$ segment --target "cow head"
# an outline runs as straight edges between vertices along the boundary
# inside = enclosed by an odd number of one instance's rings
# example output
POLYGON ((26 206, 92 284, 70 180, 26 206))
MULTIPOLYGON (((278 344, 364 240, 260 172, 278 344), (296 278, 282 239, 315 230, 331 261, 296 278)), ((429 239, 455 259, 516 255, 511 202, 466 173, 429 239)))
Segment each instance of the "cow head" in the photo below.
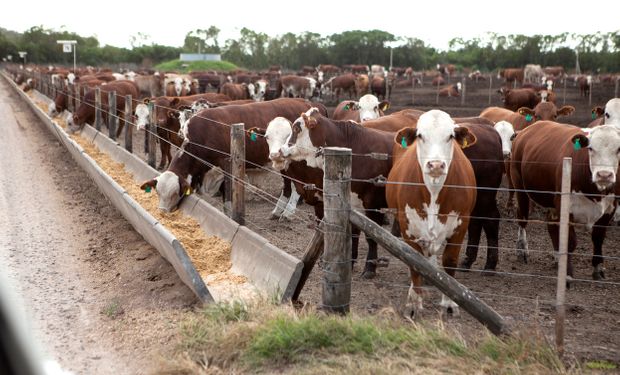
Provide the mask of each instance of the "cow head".
POLYGON ((49 105, 48 110, 48 114, 50 117, 54 117, 58 115, 63 111, 66 109, 66 103, 67 99, 66 94, 62 93, 63 92, 58 92, 53 102, 49 105))
POLYGON ((572 106, 564 106, 559 109, 551 102, 541 102, 533 109, 526 107, 521 107, 516 111, 523 116, 530 116, 534 121, 542 121, 546 120, 551 121, 556 121, 559 116, 567 116, 572 114, 576 109, 572 106))
POLYGON ((376 119, 382 116, 384 111, 386 111, 389 107, 389 102, 385 101, 379 102, 378 98, 372 94, 368 94, 361 97, 358 103, 360 120, 362 122, 369 120, 376 119))
POLYGON ((174 86, 174 89, 177 96, 181 96, 184 86, 184 79, 181 77, 176 77, 173 82, 174 86))
POLYGON ((431 110, 420 116, 417 124, 417 128, 406 128, 401 130, 396 134, 395 142, 401 146, 410 145, 415 141, 417 146, 416 153, 419 165, 423 173, 425 183, 427 187, 434 186, 443 186, 453 157, 455 140, 462 147, 476 142, 475 136, 469 132, 467 128, 458 126, 454 122, 448 114, 439 110, 431 110))
POLYGON ((616 98, 609 100, 605 107, 604 117, 605 116, 604 121, 605 125, 613 125, 620 129, 620 98, 616 98))
POLYGON ((320 113, 318 108, 312 107, 292 123, 292 132, 288 139, 286 144, 281 147, 282 155, 296 161, 305 160, 309 167, 319 168, 323 169, 323 163, 322 156, 317 156, 318 146, 324 144, 324 134, 317 130, 318 125, 318 121, 316 117, 320 113))
POLYGON ((262 80, 259 80, 254 83, 255 89, 255 93, 253 97, 254 101, 264 101, 264 100, 268 85, 267 81, 260 79, 262 80))
POLYGON ((290 121, 283 117, 276 117, 268 124, 267 129, 252 128, 250 131, 264 136, 269 148, 269 158, 272 162, 272 167, 276 170, 285 170, 288 166, 289 160, 285 158, 281 151, 282 147, 286 145, 288 140, 292 133, 292 125, 290 121))
POLYGON ((601 125, 590 130, 589 134, 583 133, 578 134, 572 137, 571 141, 575 146, 575 148, 587 148, 589 155, 589 163, 592 176, 592 182, 596 185, 598 190, 602 192, 608 190, 615 184, 618 166, 620 159, 620 130, 612 125, 601 125))
POLYGON ((515 133, 513 125, 506 121, 498 121, 494 126, 495 130, 499 133, 501 139, 502 145, 502 150, 504 158, 508 159, 511 155, 512 141, 516 133, 515 133))
POLYGON ((135 125, 138 130, 144 130, 149 123, 149 119, 150 115, 147 102, 143 102, 138 104, 135 109, 134 113, 135 119, 135 125))
POLYGON ((159 209, 166 212, 171 212, 175 210, 184 196, 191 194, 191 174, 189 177, 189 181, 187 181, 171 171, 165 171, 156 178, 146 181, 139 187, 149 193, 151 188, 155 188, 159 197, 159 209))

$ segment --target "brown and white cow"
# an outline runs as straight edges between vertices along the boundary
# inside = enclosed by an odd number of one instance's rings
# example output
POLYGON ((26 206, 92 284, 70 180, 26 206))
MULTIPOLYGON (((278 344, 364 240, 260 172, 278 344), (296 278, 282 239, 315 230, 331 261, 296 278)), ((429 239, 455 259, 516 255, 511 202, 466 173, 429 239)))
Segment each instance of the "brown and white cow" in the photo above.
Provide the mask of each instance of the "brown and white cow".
POLYGON ((281 97, 286 97, 301 98, 310 99, 314 94, 315 89, 317 84, 315 79, 311 77, 302 77, 294 75, 286 75, 281 77, 280 81, 281 83, 281 97))
MULTIPOLYGON (((374 153, 384 153, 391 156, 393 134, 386 132, 366 128, 352 121, 334 121, 321 115, 317 109, 312 108, 293 122, 292 134, 287 144, 281 148, 282 155, 295 161, 305 161, 309 167, 323 169, 323 155, 317 151, 323 147, 344 147, 351 148, 354 155, 374 153)), ((378 209, 386 207, 385 194, 385 188, 371 183, 356 181, 351 181, 351 192, 352 207, 365 210, 366 215, 375 222, 381 224, 384 216, 378 209)), ((352 165, 352 179, 361 180, 374 178, 388 175, 391 167, 391 160, 380 160, 362 156, 353 156, 352 165)), ((375 241, 367 237, 369 250, 362 278, 371 278, 376 275, 377 259, 377 245, 375 241)), ((353 259, 357 258, 357 252, 359 237, 355 236, 353 240, 353 259)), ((353 232, 359 234, 359 228, 353 228, 353 232)))
MULTIPOLYGON (((189 187, 195 189, 202 185, 203 175, 213 168, 218 167, 225 171, 230 169, 230 124, 244 123, 246 130, 256 127, 264 129, 272 119, 279 116, 289 119, 296 119, 303 112, 311 108, 311 103, 302 99, 281 98, 270 101, 205 109, 192 118, 187 125, 187 135, 179 151, 173 158, 167 170, 157 177, 142 184, 141 188, 154 187, 159 195, 159 209, 166 211, 174 211, 187 192, 189 187)), ((246 142, 246 168, 254 168, 268 163, 268 147, 263 137, 259 137, 254 141, 246 142)), ((225 185, 220 185, 220 190, 226 198, 225 185)), ((327 114, 324 106, 320 112, 327 114)))
POLYGON ((498 79, 504 78, 507 85, 517 82, 522 85, 524 78, 524 68, 508 68, 506 69, 501 69, 498 74, 498 79))
POLYGON ((592 82, 593 79, 591 75, 586 75, 588 76, 581 76, 577 79, 577 83, 579 87, 580 92, 580 96, 587 97, 590 93, 592 82))
MULTIPOLYGON (((347 92, 350 99, 356 96, 355 90, 356 76, 351 73, 347 73, 342 75, 336 76, 331 78, 321 86, 321 95, 325 97, 330 94, 333 101, 334 99, 339 100, 341 93, 347 92)), ((371 88, 372 91, 372 85, 371 88)))
POLYGON ((606 104, 605 108, 599 107, 594 107, 592 110, 592 115, 593 121, 587 126, 590 128, 600 125, 614 125, 620 129, 620 98, 614 98, 609 100, 606 104))
POLYGON ((495 123, 502 121, 506 121, 513 125, 515 131, 520 131, 537 122, 543 120, 556 121, 558 117, 571 115, 576 109, 572 106, 564 106, 558 109, 553 102, 539 102, 533 109, 529 107, 522 107, 514 112, 508 109, 497 107, 491 107, 484 109, 479 116, 485 118, 495 123))
POLYGON ((380 102, 376 96, 369 94, 363 96, 357 101, 345 100, 338 104, 332 115, 332 119, 337 120, 351 120, 360 123, 381 117, 389 107, 389 102, 384 100, 380 102))
POLYGON ((368 75, 362 74, 356 76, 355 81, 355 89, 358 96, 362 96, 368 94, 370 91, 370 85, 368 75))
POLYGON ((449 76, 450 77, 455 74, 456 69, 455 65, 451 64, 437 64, 437 69, 440 73, 440 74, 449 76))
MULTIPOLYGON (((393 148, 394 165, 388 177, 386 192, 389 207, 397 210, 397 216, 403 239, 416 250, 431 258, 431 262, 438 267, 438 258, 441 257, 443 266, 448 274, 454 277, 461 245, 468 228, 470 214, 474 207, 476 198, 476 180, 471 164, 460 147, 466 143, 473 144, 475 140, 466 128, 456 126, 448 114, 438 110, 432 110, 421 116, 416 128, 406 128, 399 131, 394 138, 393 148)), ((405 308, 405 316, 415 316, 423 309, 421 276, 411 269, 411 283, 405 308)), ((440 305, 448 311, 457 312, 458 306, 444 295, 440 305)))
POLYGON ((460 93, 462 88, 462 85, 459 81, 458 83, 444 87, 440 89, 438 95, 442 97, 460 97, 460 93))
MULTIPOLYGON (((620 186, 617 182, 617 172, 620 159, 620 129, 611 125, 603 125, 593 128, 587 133, 575 126, 547 121, 543 121, 520 132, 514 140, 510 172, 511 178, 517 193, 519 229, 517 242, 518 256, 526 262, 528 248, 526 228, 529 217, 530 199, 548 210, 548 230, 555 250, 558 251, 559 235, 558 225, 560 209, 563 157, 572 157, 570 223, 584 224, 591 233, 594 255, 592 259, 593 271, 592 275, 594 279, 604 279, 602 249, 607 227, 611 221, 617 206, 616 198, 620 193, 620 186)), ((576 246, 575 226, 571 225, 569 229, 568 250, 568 276, 573 278, 572 254, 576 246)))

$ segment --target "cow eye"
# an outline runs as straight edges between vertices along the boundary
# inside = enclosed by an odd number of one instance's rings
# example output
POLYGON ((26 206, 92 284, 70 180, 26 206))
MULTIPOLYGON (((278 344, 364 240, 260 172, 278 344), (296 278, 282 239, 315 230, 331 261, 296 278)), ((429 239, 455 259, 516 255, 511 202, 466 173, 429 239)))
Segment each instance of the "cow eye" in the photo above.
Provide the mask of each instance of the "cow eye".
POLYGON ((605 113, 605 117, 607 118, 611 118, 610 117, 609 113, 605 113))

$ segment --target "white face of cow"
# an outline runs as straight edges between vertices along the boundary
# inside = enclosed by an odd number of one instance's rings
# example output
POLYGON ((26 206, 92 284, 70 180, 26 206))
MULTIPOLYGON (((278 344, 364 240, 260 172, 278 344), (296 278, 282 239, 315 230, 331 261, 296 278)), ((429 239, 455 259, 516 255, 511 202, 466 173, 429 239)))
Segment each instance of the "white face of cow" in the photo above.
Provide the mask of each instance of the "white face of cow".
POLYGON ((247 90, 250 98, 255 99, 253 100, 257 101, 256 96, 255 88, 254 84, 250 83, 251 84, 247 84, 247 90))
POLYGON ((324 72, 322 71, 318 71, 317 76, 318 74, 317 80, 318 78, 318 82, 322 83, 324 80, 324 72))
MULTIPOLYGON (((300 161, 305 160, 308 166, 311 167, 323 169, 323 156, 316 156, 318 148, 312 144, 308 127, 306 125, 303 117, 299 117, 293 124, 298 130, 294 144, 290 144, 293 133, 288 139, 286 143, 281 148, 282 155, 296 161, 300 161)), ((305 112, 306 116, 311 116, 314 112, 318 112, 318 108, 314 107, 305 112)))
POLYGON ((456 85, 457 89, 457 93, 458 92, 460 93, 462 90, 462 84, 463 83, 459 82, 456 85))
POLYGON ((379 101, 377 97, 371 94, 368 94, 361 97, 358 102, 359 108, 360 121, 363 122, 365 121, 380 118, 381 114, 379 107, 379 101))
POLYGON ((51 102, 49 106, 48 107, 48 116, 53 117, 57 116, 59 114, 57 110, 54 102, 51 102))
POLYGON ((605 108, 604 121, 605 125, 613 125, 620 129, 620 98, 615 98, 608 101, 605 108))
POLYGON ((74 73, 69 73, 67 76, 67 80, 69 84, 73 84, 75 80, 76 77, 74 73))
POLYGON ((178 96, 180 96, 182 92, 184 85, 184 81, 182 77, 176 77, 174 80, 174 88, 177 95, 178 96))
POLYGON ((512 139, 515 133, 514 128, 509 122, 505 121, 498 121, 494 126, 495 130, 499 133, 501 139, 502 145, 502 150, 504 158, 509 158, 511 154, 512 143, 512 139))
POLYGON ((258 80, 255 84, 255 89, 254 100, 257 101, 263 101, 266 93, 267 87, 267 82, 263 80, 258 80))
POLYGON ((589 152, 589 162, 592 175, 592 181, 600 191, 610 188, 616 181, 617 170, 620 159, 620 130, 614 126, 602 125, 592 129, 588 135, 589 143, 587 147, 589 152))
POLYGON ((145 129, 147 124, 149 124, 149 112, 148 107, 145 103, 141 103, 136 106, 135 112, 136 120, 136 128, 139 130, 143 130, 145 129))
POLYGON ((442 186, 445 181, 453 155, 453 141, 455 134, 455 123, 447 113, 439 110, 431 110, 420 116, 417 126, 417 155, 419 164, 424 176, 424 181, 427 186, 431 190, 430 186, 442 186))
POLYGON ((171 212, 175 210, 178 204, 183 197, 180 192, 180 183, 179 176, 174 173, 169 171, 165 171, 156 178, 157 182, 155 188, 158 194, 159 200, 159 209, 166 212, 171 212))
POLYGON ((276 170, 283 170, 287 168, 287 160, 280 151, 282 147, 286 145, 288 140, 292 133, 291 123, 288 119, 281 117, 276 117, 268 124, 265 134, 265 140, 267 141, 269 149, 269 157, 272 162, 272 167, 276 170))

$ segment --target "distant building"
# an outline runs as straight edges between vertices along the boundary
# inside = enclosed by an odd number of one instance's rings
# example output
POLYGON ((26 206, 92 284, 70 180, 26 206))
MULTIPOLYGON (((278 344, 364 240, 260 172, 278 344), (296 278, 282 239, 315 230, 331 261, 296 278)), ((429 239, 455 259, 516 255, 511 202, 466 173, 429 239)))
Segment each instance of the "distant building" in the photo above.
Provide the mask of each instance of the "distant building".
POLYGON ((181 53, 180 56, 180 61, 189 61, 187 62, 196 61, 221 61, 221 55, 219 54, 207 54, 187 53, 181 53))

